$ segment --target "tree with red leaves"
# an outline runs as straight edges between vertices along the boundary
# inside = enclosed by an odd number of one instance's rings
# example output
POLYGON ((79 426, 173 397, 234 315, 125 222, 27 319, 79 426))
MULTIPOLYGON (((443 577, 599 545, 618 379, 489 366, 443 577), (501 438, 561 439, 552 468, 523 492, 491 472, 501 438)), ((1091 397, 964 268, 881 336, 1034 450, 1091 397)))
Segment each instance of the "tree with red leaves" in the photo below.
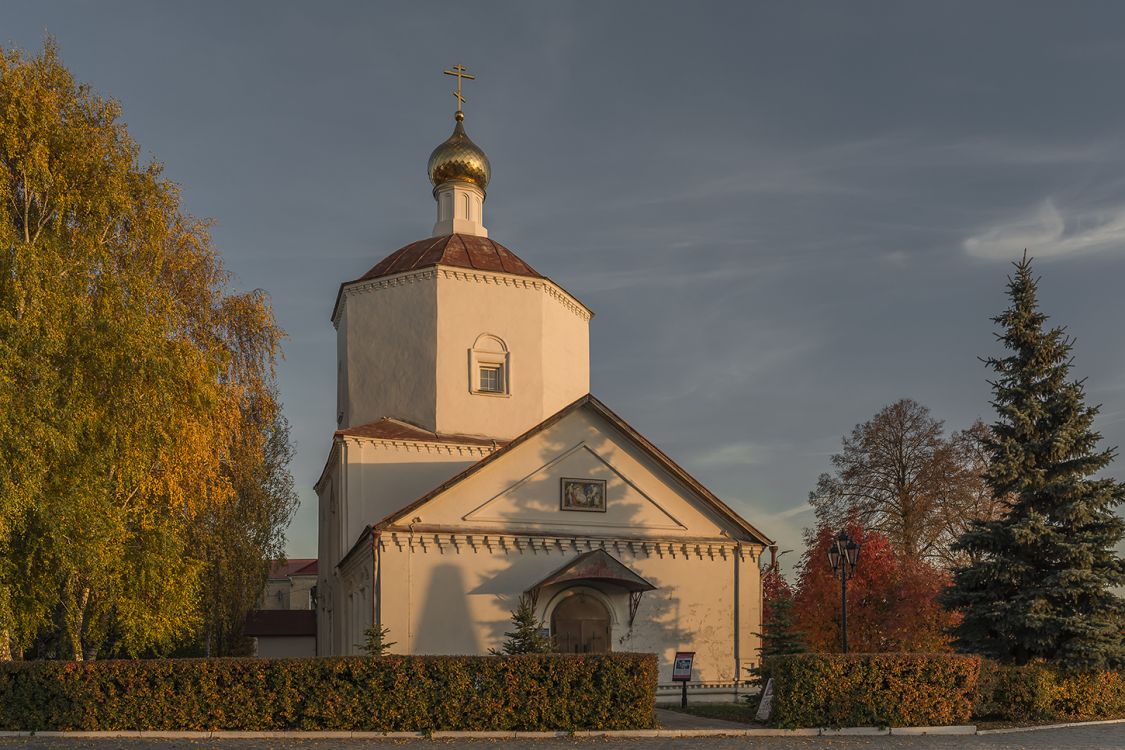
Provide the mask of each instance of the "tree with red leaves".
MULTIPOLYGON (((932 564, 899 557, 887 537, 878 532, 866 530, 853 520, 844 529, 860 546, 860 555, 854 578, 848 581, 848 650, 855 652, 921 652, 949 650, 949 639, 945 631, 954 624, 953 617, 935 599, 948 581, 948 575, 932 564)), ((837 530, 822 524, 814 532, 800 566, 793 608, 797 627, 804 635, 805 642, 811 651, 840 652, 840 617, 841 603, 839 574, 833 572, 828 559, 828 549, 835 541, 837 530)))

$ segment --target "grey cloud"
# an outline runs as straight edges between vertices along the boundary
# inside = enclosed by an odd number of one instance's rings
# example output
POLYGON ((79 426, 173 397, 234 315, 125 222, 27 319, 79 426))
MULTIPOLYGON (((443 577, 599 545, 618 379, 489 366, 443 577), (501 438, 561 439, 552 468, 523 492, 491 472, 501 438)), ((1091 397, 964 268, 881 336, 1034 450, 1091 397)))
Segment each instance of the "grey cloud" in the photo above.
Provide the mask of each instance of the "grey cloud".
POLYGON ((1036 258, 1052 260, 1088 253, 1125 251, 1125 205, 1109 211, 1074 212, 1065 217, 1052 199, 1047 199, 1033 212, 1008 220, 965 239, 963 245, 965 252, 974 257, 989 260, 1013 260, 1025 249, 1036 258))

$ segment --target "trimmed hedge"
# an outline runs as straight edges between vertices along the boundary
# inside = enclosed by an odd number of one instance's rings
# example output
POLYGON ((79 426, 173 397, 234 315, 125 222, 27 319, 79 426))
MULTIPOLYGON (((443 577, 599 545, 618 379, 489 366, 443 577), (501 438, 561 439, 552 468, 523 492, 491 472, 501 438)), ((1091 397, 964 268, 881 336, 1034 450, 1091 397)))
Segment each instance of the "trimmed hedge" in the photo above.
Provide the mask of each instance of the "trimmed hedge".
POLYGON ((616 653, 601 655, 533 655, 506 657, 389 656, 378 658, 120 660, 87 662, 12 662, 0 664, 0 730, 330 730, 381 731, 635 729, 652 727, 657 670, 655 655, 616 653))
POLYGON ((936 726, 968 723, 972 715, 974 693, 980 670, 980 657, 948 654, 809 654, 769 657, 762 664, 762 678, 774 678, 774 690, 770 723, 780 727, 907 726, 936 726))
POLYGON ((1049 720, 1081 721, 1125 717, 1125 677, 1119 672, 1066 672, 1042 665, 1016 667, 986 662, 982 667, 974 713, 976 718, 1008 721, 1049 720))

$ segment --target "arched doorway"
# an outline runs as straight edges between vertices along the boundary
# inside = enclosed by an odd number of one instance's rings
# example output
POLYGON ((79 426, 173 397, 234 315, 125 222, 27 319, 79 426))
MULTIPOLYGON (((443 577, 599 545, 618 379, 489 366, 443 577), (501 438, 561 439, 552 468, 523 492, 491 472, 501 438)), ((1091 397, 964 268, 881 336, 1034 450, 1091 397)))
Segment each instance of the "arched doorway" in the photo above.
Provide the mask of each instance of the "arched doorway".
POLYGON ((610 634, 610 616, 604 605, 594 597, 585 593, 577 593, 566 598, 558 604, 551 617, 551 627, 555 642, 556 650, 562 653, 605 653, 611 651, 610 634))

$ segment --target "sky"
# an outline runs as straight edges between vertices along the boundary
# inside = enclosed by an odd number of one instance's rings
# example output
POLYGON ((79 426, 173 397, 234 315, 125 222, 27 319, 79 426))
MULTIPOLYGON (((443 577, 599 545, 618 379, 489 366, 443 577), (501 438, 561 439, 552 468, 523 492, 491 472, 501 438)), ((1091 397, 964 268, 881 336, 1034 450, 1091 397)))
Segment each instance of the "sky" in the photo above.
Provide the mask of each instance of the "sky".
MULTIPOLYGON (((329 318, 339 283, 357 277, 391 251, 430 234, 435 214, 425 160, 451 130, 454 99, 444 68, 464 63, 478 78, 465 84, 467 130, 493 163, 484 220, 492 236, 591 307, 591 391, 785 549, 801 550, 801 530, 813 520, 806 498, 847 432, 898 398, 915 398, 953 431, 992 417, 984 356, 1000 353, 990 318, 1006 307, 1005 278, 1025 247, 1035 259, 1043 310, 1076 338, 1074 371, 1102 411, 1096 424, 1109 446, 1125 444, 1125 95, 1125 6, 1119 3, 547 2, 67 2, 6 0, 0 7, 0 45, 36 52, 50 33, 74 76, 122 103, 131 134, 181 187, 186 211, 215 220, 214 239, 239 289, 264 288, 287 335, 278 381, 297 450, 292 470, 303 503, 287 533, 289 557, 316 557, 316 482, 335 428, 335 335, 329 318)), ((1108 471, 1125 480, 1125 459, 1108 471)))

